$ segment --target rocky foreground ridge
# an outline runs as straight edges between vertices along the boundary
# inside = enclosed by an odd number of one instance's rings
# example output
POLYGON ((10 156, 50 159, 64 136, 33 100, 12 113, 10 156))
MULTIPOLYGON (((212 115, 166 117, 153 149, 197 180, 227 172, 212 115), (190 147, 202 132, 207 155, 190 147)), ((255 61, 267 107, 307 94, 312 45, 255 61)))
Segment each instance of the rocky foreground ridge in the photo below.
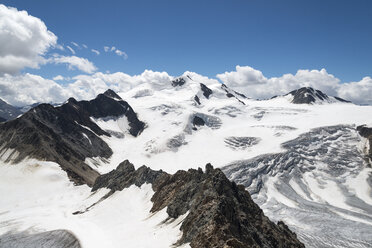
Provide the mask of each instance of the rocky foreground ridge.
POLYGON ((150 183, 155 193, 152 198, 153 206, 150 212, 156 212, 166 207, 169 218, 175 218, 187 214, 180 227, 183 233, 176 245, 187 243, 192 247, 227 247, 241 248, 246 247, 272 247, 291 248, 304 246, 297 238, 295 233, 291 232, 285 224, 280 221, 276 224, 270 221, 259 207, 252 200, 249 194, 242 185, 238 185, 229 181, 220 169, 214 169, 210 164, 206 165, 205 173, 202 169, 190 169, 186 171, 181 170, 172 175, 162 171, 155 171, 145 166, 136 169, 127 159, 114 170, 98 177, 93 186, 92 191, 96 191, 100 188, 110 188, 112 193, 134 185, 139 186, 146 183, 150 183))

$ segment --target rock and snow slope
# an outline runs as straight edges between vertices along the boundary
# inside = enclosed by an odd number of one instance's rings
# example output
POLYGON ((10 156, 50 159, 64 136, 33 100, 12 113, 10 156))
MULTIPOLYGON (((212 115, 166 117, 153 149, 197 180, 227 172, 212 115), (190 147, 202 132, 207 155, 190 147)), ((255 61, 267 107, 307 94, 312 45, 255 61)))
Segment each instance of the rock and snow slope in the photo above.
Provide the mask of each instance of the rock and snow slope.
MULTIPOLYGON (((293 104, 296 93, 263 101, 252 100, 222 84, 189 75, 163 85, 147 83, 142 84, 127 92, 118 92, 119 96, 130 104, 143 124, 141 135, 133 136, 130 131, 130 119, 119 116, 112 118, 101 115, 89 117, 89 126, 77 121, 79 126, 89 131, 108 146, 113 155, 105 156, 93 155, 79 157, 83 163, 99 173, 106 173, 116 168, 119 163, 128 159, 138 167, 144 164, 155 170, 161 169, 169 173, 174 173, 181 169, 197 168, 211 162, 216 167, 223 167, 224 172, 233 180, 246 186, 253 198, 263 209, 265 214, 276 221, 281 219, 299 234, 299 238, 308 247, 367 247, 371 243, 372 225, 371 169, 367 167, 361 147, 362 138, 358 134, 355 127, 371 122, 372 106, 359 106, 329 97, 320 92, 312 91, 318 98, 308 104, 293 104), (343 235, 337 236, 336 231, 343 235)), ((15 145, 9 149, 2 149, 0 156, 10 162, 17 152, 15 145)), ((76 202, 88 201, 87 206, 93 201, 87 193, 77 193, 83 197, 76 202)), ((84 130, 87 137, 83 135, 79 138, 88 144, 93 141, 84 130)), ((8 211, 12 206, 8 205, 2 212, 8 211)), ((43 231, 56 230, 45 228, 39 228, 43 231)), ((83 211, 83 207, 73 211, 83 211)), ((168 243, 176 242, 177 237, 168 243)), ((89 215, 89 211, 80 216, 89 215)), ((70 186, 77 188, 86 186, 70 186)))

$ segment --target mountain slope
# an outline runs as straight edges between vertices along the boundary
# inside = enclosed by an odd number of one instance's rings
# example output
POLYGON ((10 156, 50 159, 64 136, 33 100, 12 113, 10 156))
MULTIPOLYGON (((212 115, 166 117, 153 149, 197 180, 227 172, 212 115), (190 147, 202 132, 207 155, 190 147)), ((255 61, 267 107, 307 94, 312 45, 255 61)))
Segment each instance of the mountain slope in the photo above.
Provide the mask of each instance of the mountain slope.
MULTIPOLYGON (((331 98, 315 99, 315 104, 293 104, 293 94, 262 101, 251 99, 217 82, 190 74, 168 82, 160 83, 143 83, 128 91, 116 94, 111 91, 99 96, 95 100, 79 102, 73 99, 58 108, 43 104, 14 121, 18 125, 1 124, 0 137, 4 143, 0 155, 2 160, 17 162, 14 168, 6 163, 2 171, 5 178, 8 170, 20 170, 12 179, 27 178, 23 173, 55 166, 64 168, 75 182, 94 184, 94 179, 108 177, 113 183, 105 186, 118 190, 114 192, 102 187, 90 195, 87 185, 73 186, 67 190, 69 197, 60 192, 55 200, 52 194, 46 194, 43 207, 30 198, 22 206, 22 193, 8 206, 6 201, 0 204, 15 210, 1 216, 5 223, 0 234, 18 225, 40 227, 41 231, 70 230, 88 247, 116 247, 128 241, 128 247, 139 247, 162 241, 161 247, 168 247, 177 242, 193 242, 195 235, 187 236, 194 228, 191 224, 179 231, 191 211, 198 213, 191 223, 205 220, 193 203, 201 201, 200 206, 204 204, 193 181, 209 188, 211 181, 198 171, 198 165, 210 163, 224 171, 230 179, 245 186, 254 200, 273 221, 283 220, 289 228, 298 234, 298 239, 308 247, 367 247, 371 242, 371 208, 372 204, 371 187, 371 170, 367 165, 363 151, 368 151, 366 139, 359 135, 355 127, 370 122, 372 107, 344 103, 331 98), (128 184, 123 188, 121 179, 116 180, 115 173, 100 177, 116 168, 117 164, 127 159, 137 166, 149 165, 128 173, 128 184), (157 176, 166 173, 178 176, 161 176, 168 178, 164 183, 182 194, 173 194, 167 190, 154 187, 157 176), (62 215, 59 224, 52 227, 48 224, 53 217, 49 214, 44 217, 45 209, 55 209, 57 216, 62 215), (37 158, 28 168, 21 165, 30 161, 30 157, 37 158), (148 214, 155 205, 162 209, 154 213, 148 214), (46 159, 60 163, 55 164, 39 161, 46 159), (77 198, 69 203, 60 198, 77 198), (151 199, 165 204, 152 204, 151 199), (120 98, 128 100, 127 105, 121 102, 120 98), (83 167, 95 168, 84 172, 83 167), (21 161, 22 154, 29 154, 21 161), (22 215, 23 211, 29 208, 27 214, 22 215), (60 144, 63 150, 57 150, 60 144), (169 216, 178 217, 170 220, 169 216), (130 218, 128 222, 121 221, 130 218)), ((211 193, 212 199, 221 209, 208 205, 213 214, 227 213, 220 220, 223 225, 226 220, 233 221, 229 227, 235 228, 242 209, 236 194, 231 194, 230 187, 224 188, 228 192, 225 201, 221 202, 215 198, 217 189, 211 193), (225 202, 237 209, 232 216, 229 211, 223 212, 225 202)), ((227 239, 212 241, 225 243, 231 233, 240 242, 245 242, 227 227, 227 239)), ((11 181, 3 189, 15 188, 11 181)), ((36 189, 30 196, 37 196, 40 189, 36 189)), ((44 180, 42 174, 37 180, 44 180)))
POLYGON ((370 234, 372 223, 372 199, 370 193, 372 189, 372 170, 366 167, 362 155, 358 149, 359 138, 354 127, 350 126, 332 126, 314 129, 301 135, 296 139, 283 143, 284 152, 280 153, 263 155, 248 160, 236 161, 227 166, 223 170, 230 179, 245 185, 254 199, 263 209, 266 214, 273 220, 283 220, 294 228, 300 239, 310 247, 369 247, 372 242, 370 234))
POLYGON ((154 171, 144 166, 136 171, 131 163, 126 160, 119 165, 117 169, 99 177, 93 187, 93 191, 102 188, 110 188, 114 192, 135 185, 139 187, 146 183, 150 183, 155 193, 151 199, 153 203, 151 212, 155 213, 165 208, 170 218, 175 219, 186 214, 180 227, 182 234, 178 244, 190 243, 190 247, 284 247, 305 247, 297 239, 295 235, 281 222, 276 225, 269 220, 252 200, 247 191, 242 187, 230 182, 222 172, 208 164, 204 173, 200 168, 197 170, 179 171, 173 175, 160 171, 154 171))
POLYGON ((22 113, 19 109, 7 103, 1 99, 0 100, 0 122, 2 122, 8 120, 14 119, 22 113))
POLYGON ((103 94, 98 95, 96 99, 89 101, 77 101, 71 98, 66 103, 59 107, 54 107, 48 104, 41 104, 30 110, 19 118, 5 123, 1 124, 0 135, 0 154, 2 159, 7 162, 17 163, 28 157, 35 158, 42 160, 53 161, 59 164, 68 174, 71 179, 80 184, 85 183, 91 186, 99 174, 95 170, 85 163, 85 159, 89 157, 94 157, 109 158, 112 154, 112 150, 99 136, 112 136, 101 128, 90 118, 116 117, 125 116, 128 121, 128 125, 129 133, 136 136, 144 129, 144 123, 139 121, 132 108, 112 91, 108 91, 103 94))

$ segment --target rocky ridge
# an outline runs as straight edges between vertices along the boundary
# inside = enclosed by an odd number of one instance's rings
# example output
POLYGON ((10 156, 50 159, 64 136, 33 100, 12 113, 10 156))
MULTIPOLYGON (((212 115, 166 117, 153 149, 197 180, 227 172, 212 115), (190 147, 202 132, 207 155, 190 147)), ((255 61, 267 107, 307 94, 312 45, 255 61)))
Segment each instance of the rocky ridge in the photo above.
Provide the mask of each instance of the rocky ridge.
POLYGON ((205 173, 202 169, 190 169, 186 171, 179 171, 172 175, 161 171, 154 171, 144 165, 136 170, 127 159, 119 165, 116 169, 106 174, 99 176, 93 186, 92 192, 104 187, 111 189, 111 193, 128 187, 132 185, 140 186, 145 183, 150 183, 155 193, 151 200, 153 204, 151 212, 156 212, 166 207, 169 218, 174 219, 187 214, 180 227, 183 233, 176 245, 189 243, 191 247, 279 247, 286 248, 305 247, 283 222, 273 223, 264 215, 262 211, 252 200, 249 194, 242 185, 238 185, 229 181, 220 169, 214 169, 210 164, 206 165, 205 173))
POLYGON ((77 101, 71 97, 65 104, 58 107, 54 107, 49 104, 41 104, 25 113, 19 118, 0 124, 0 157, 7 162, 18 163, 27 157, 56 162, 66 171, 68 175, 75 183, 92 185, 99 174, 84 162, 87 157, 94 157, 109 158, 112 154, 112 149, 98 136, 103 135, 110 136, 110 134, 100 128, 91 118, 115 117, 126 116, 130 127, 129 133, 134 136, 139 135, 145 127, 144 123, 138 119, 136 114, 129 104, 123 100, 111 90, 109 90, 90 101, 77 101))
POLYGON ((299 104, 312 104, 318 102, 342 102, 349 103, 349 101, 343 99, 338 97, 330 97, 324 93, 319 90, 314 89, 310 87, 302 87, 302 88, 295 90, 292 91, 285 96, 291 95, 293 98, 290 103, 299 104))

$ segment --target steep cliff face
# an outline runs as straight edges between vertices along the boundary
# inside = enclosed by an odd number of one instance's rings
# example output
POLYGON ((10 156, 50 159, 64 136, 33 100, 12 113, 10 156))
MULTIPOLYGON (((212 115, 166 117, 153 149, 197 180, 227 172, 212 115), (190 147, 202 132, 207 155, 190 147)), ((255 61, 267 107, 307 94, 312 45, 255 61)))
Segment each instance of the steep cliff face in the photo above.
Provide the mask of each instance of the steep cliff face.
POLYGON ((162 171, 154 171, 144 165, 135 171, 133 164, 126 160, 119 165, 117 169, 97 178, 92 190, 96 191, 100 188, 106 187, 114 191, 122 190, 134 184, 140 186, 145 183, 150 183, 155 193, 151 200, 153 204, 151 212, 156 212, 165 208, 171 220, 187 214, 180 228, 183 232, 182 237, 178 240, 177 245, 189 243, 191 247, 285 247, 305 247, 282 221, 276 224, 269 220, 252 200, 249 194, 244 187, 229 181, 220 169, 215 169, 208 163, 205 171, 192 169, 185 171, 179 171, 173 175, 168 174, 162 171))

